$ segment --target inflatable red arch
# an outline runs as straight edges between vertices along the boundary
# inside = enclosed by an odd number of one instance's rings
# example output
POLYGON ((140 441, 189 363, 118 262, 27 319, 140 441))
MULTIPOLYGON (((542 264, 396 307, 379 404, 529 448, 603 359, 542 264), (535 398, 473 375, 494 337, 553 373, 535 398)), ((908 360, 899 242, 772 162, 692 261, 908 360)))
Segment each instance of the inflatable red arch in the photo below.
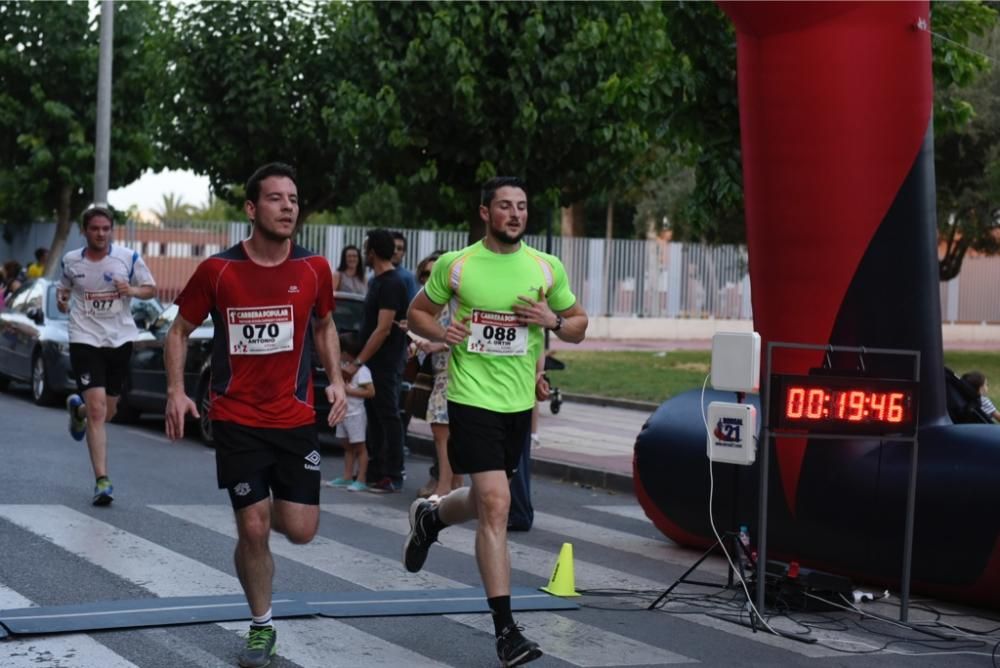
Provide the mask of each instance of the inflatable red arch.
MULTIPOLYGON (((763 349, 772 341, 873 348, 913 349, 921 352, 919 454, 912 574, 914 591, 996 607, 1000 606, 1000 426, 955 424, 948 418, 942 348, 934 185, 930 19, 928 2, 813 3, 720 2, 737 29, 738 77, 748 249, 755 329, 761 334, 763 349)), ((899 586, 911 445, 868 438, 834 441, 780 439, 771 449, 768 542, 770 555, 853 576, 857 581, 899 586)), ((655 412, 636 441, 634 464, 635 489, 643 509, 663 534, 680 543, 704 548, 712 542, 707 514, 708 468, 697 391, 668 400, 655 412)), ((716 520, 727 527, 734 520, 755 529, 757 466, 728 468, 716 483, 716 520)), ((822 364, 822 351, 797 355, 789 372, 805 374, 822 364)), ((733 394, 709 392, 705 400, 733 401, 733 394)))

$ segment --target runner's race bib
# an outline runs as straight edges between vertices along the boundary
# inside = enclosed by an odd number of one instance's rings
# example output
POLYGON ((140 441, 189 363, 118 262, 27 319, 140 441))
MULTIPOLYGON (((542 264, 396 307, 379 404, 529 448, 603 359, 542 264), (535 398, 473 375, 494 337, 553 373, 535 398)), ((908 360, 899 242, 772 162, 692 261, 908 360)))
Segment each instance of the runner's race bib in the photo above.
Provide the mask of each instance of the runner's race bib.
POLYGON ((239 308, 227 308, 227 319, 231 355, 264 355, 282 352, 292 351, 294 332, 293 309, 291 305, 239 308))
POLYGON ((484 311, 473 309, 470 324, 471 333, 468 339, 467 350, 472 353, 498 355, 523 355, 527 354, 528 326, 520 323, 516 314, 507 312, 484 311))
POLYGON ((117 290, 111 291, 84 291, 84 311, 89 315, 101 318, 117 316, 122 310, 122 298, 117 290))

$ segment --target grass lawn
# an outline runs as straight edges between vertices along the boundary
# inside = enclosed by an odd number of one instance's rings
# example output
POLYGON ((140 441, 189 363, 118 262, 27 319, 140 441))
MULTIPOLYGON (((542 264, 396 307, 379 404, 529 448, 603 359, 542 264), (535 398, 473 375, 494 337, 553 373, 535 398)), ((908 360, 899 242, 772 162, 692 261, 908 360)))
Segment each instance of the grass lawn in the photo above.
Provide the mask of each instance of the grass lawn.
MULTIPOLYGON (((548 372, 552 383, 564 392, 644 401, 657 403, 690 389, 699 389, 710 370, 711 351, 691 350, 676 350, 664 352, 638 351, 624 351, 620 352, 559 350, 555 356, 566 364, 566 370, 548 372)), ((990 394, 995 404, 1000 404, 1000 352, 976 351, 947 351, 945 355, 945 364, 959 375, 974 369, 984 372, 990 381, 990 394)))

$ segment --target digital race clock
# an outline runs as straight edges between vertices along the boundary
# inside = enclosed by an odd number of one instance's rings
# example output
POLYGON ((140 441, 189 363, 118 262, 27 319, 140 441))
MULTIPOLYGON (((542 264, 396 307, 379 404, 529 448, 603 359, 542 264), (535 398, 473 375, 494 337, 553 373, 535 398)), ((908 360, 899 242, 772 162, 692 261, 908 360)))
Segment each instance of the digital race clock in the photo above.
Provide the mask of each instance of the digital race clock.
POLYGON ((805 376, 776 374, 772 376, 771 393, 772 422, 778 431, 803 431, 811 433, 878 436, 889 435, 912 436, 916 431, 918 402, 918 384, 914 381, 844 376, 822 375, 805 376))

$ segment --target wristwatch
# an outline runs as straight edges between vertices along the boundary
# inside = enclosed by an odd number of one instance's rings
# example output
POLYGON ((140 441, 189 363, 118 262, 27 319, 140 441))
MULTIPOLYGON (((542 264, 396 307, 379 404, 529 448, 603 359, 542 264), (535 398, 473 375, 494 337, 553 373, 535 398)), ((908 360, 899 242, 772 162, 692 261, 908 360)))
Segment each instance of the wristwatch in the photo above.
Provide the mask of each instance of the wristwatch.
POLYGON ((563 323, 563 319, 561 315, 555 314, 556 318, 556 322, 555 326, 550 329, 554 332, 561 329, 563 323))

